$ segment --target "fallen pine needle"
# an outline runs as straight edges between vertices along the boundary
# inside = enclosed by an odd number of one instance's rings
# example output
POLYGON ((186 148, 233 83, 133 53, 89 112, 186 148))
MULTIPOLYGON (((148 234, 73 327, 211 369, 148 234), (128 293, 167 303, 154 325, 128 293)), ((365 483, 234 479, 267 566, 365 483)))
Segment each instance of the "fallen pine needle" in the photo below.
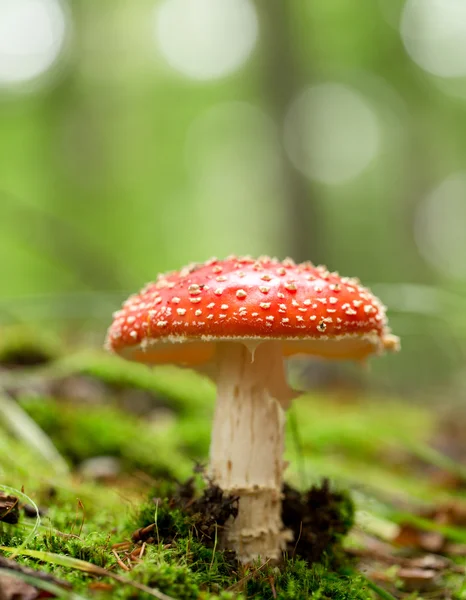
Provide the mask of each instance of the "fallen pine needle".
POLYGON ((119 556, 115 549, 113 549, 112 552, 116 559, 118 564, 122 569, 126 571, 130 571, 130 568, 126 565, 124 563, 119 556))

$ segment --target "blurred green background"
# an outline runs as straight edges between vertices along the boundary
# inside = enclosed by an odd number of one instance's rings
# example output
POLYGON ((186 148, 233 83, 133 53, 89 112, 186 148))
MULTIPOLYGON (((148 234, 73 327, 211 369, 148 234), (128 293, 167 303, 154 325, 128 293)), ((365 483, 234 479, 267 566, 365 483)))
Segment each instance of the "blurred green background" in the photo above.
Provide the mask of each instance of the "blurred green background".
POLYGON ((393 331, 402 337, 403 354, 375 361, 367 379, 394 390, 426 392, 459 398, 466 392, 466 4, 459 0, 333 0, 329 1, 275 0, 0 0, 0 319, 2 327, 20 322, 82 336, 98 346, 119 303, 160 271, 179 268, 186 263, 229 254, 268 254, 321 263, 344 274, 359 277, 387 303, 393 331))

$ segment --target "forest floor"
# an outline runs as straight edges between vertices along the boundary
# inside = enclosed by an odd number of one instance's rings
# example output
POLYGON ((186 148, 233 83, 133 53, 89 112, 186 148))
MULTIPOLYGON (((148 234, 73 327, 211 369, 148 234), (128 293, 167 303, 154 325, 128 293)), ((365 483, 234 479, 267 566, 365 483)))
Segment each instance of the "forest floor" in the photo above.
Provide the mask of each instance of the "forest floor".
POLYGON ((294 540, 286 551, 282 565, 240 566, 231 552, 217 549, 218 531, 233 510, 234 502, 204 480, 203 467, 207 456, 215 391, 211 383, 195 374, 171 368, 153 370, 93 351, 64 352, 49 341, 16 334, 0 343, 0 600, 121 598, 198 599, 332 599, 345 600, 384 599, 466 599, 466 415, 458 409, 431 409, 442 403, 380 397, 350 391, 307 394, 297 399, 289 413, 284 521, 294 532, 294 540))

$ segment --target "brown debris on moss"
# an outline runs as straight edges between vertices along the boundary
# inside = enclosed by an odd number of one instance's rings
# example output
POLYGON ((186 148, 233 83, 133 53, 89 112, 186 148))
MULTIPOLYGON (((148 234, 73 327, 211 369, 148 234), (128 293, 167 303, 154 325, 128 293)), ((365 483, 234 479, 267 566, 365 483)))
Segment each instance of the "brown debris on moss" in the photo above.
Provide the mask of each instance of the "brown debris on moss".
POLYGON ((0 522, 11 524, 16 524, 19 520, 19 501, 17 497, 10 495, 5 494, 0 491, 0 522))
MULTIPOLYGON (((419 510, 417 515, 421 518, 421 522, 415 518, 407 521, 401 520, 399 532, 393 542, 397 546, 441 554, 455 553, 454 550, 458 548, 458 544, 456 544, 446 535, 439 530, 435 530, 423 528, 423 520, 443 527, 457 527, 464 528, 466 525, 466 505, 459 501, 452 501, 450 502, 419 510)), ((463 554, 466 550, 465 545, 461 543, 461 550, 463 554)))

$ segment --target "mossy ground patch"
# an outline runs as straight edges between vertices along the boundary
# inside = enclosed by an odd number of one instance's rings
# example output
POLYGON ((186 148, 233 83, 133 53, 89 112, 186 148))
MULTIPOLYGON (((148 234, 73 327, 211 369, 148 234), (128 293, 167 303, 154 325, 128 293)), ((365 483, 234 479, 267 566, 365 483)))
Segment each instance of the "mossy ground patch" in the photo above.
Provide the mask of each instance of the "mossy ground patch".
POLYGON ((438 460, 439 455, 425 451, 436 432, 435 415, 426 407, 390 399, 313 397, 300 397, 292 409, 299 426, 300 445, 289 430, 287 482, 284 503, 284 522, 296 532, 280 568, 271 565, 239 567, 231 553, 219 550, 215 533, 234 508, 234 502, 203 486, 196 461, 203 462, 207 454, 213 401, 213 386, 191 374, 170 370, 158 373, 96 354, 82 353, 65 359, 55 358, 40 367, 5 369, 0 375, 5 393, 38 423, 68 464, 69 473, 58 473, 21 438, 0 427, 0 480, 19 491, 18 523, 0 523, 0 544, 11 549, 1 552, 19 564, 49 574, 68 583, 82 598, 153 598, 144 585, 176 598, 251 598, 368 600, 374 596, 421 598, 423 590, 407 591, 416 583, 407 567, 428 552, 419 546, 397 549, 392 542, 405 521, 417 530, 432 527, 444 537, 445 562, 436 562, 433 594, 445 593, 456 599, 461 599, 464 558, 452 551, 462 550, 463 525, 453 521, 445 525, 415 515, 435 514, 421 509, 421 505, 438 506, 447 501, 461 504, 464 487, 458 463, 438 460), (61 377, 91 378, 104 392, 98 396, 64 397, 61 377), (124 411, 116 397, 121 389, 149 392, 149 413, 124 411), (108 455, 118 461, 118 469, 109 479, 82 467, 88 460, 108 455), (21 488, 39 508, 39 519, 20 493, 21 488), (373 543, 382 543, 383 553, 374 555, 373 543), (185 481, 194 475, 194 481, 182 487, 176 481, 185 481), (348 488, 357 508, 353 514, 348 488), (168 420, 163 409, 169 406, 172 414, 168 420), (325 475, 330 477, 330 484, 321 485, 325 475), (358 564, 365 568, 363 576, 358 570, 358 564), (348 533, 354 517, 356 524, 348 533))

